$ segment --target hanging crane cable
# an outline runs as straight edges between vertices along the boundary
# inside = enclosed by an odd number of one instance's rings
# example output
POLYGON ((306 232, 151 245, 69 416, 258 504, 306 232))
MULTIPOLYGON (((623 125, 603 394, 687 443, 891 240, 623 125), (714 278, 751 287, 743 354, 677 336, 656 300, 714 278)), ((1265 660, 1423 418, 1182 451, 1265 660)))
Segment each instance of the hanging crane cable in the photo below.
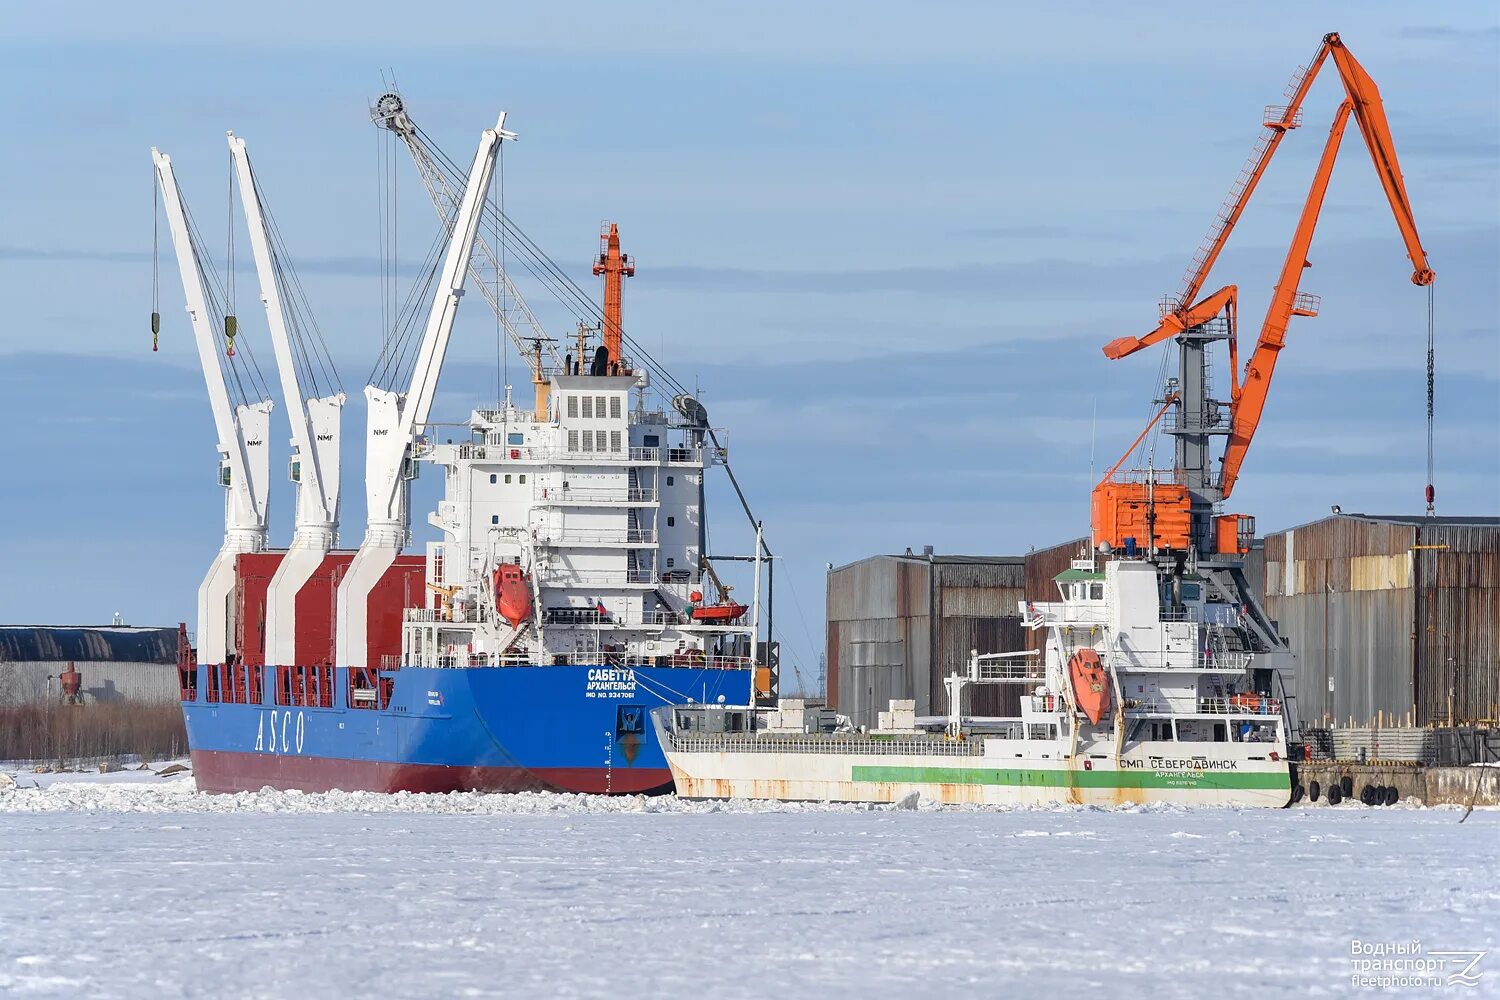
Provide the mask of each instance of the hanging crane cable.
POLYGON ((310 301, 297 273, 291 265, 286 245, 258 176, 252 166, 251 177, 256 197, 260 204, 275 281, 280 292, 291 345, 300 383, 311 388, 313 397, 323 397, 342 390, 342 384, 324 336, 311 308, 310 301))
POLYGON ((153 163, 152 185, 153 197, 152 281, 152 309, 150 322, 152 334, 152 351, 156 353, 159 349, 160 320, 159 301, 159 239, 160 193, 157 181, 156 170, 153 163))
POLYGON ((226 356, 231 358, 235 356, 235 338, 237 334, 235 275, 235 223, 235 191, 233 159, 230 155, 228 175, 228 213, 226 263, 226 274, 227 292, 223 322, 226 345, 226 356))
POLYGON ((1427 287, 1427 295, 1426 420, 1427 440, 1426 461, 1427 483, 1425 491, 1426 511, 1429 517, 1435 515, 1434 451, 1435 337, 1434 314, 1434 287, 1431 283, 1427 287))

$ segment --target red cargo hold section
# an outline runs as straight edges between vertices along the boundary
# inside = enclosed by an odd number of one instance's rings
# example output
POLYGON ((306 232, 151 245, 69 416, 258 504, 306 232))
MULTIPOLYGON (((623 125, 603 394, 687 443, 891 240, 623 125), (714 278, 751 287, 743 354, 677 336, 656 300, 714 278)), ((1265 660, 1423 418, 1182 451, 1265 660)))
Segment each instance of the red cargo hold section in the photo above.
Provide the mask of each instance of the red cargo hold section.
MULTIPOLYGON (((297 595, 296 665, 318 665, 335 663, 337 589, 355 554, 347 551, 330 553, 297 595)), ((425 558, 419 554, 398 556, 369 597, 369 665, 377 667, 401 653, 401 631, 404 608, 422 606, 425 587, 425 558)), ((236 642, 244 663, 265 664, 265 611, 267 590, 284 552, 243 553, 236 557, 236 642)))

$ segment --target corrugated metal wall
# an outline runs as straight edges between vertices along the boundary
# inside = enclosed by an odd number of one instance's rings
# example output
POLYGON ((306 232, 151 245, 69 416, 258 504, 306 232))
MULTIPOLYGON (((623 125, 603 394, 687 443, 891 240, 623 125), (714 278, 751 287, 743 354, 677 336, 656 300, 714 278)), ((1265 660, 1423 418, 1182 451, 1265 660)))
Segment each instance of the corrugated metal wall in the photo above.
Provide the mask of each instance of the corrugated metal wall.
POLYGON ((1416 603, 1417 641, 1416 698, 1419 715, 1425 721, 1464 723, 1500 718, 1500 527, 1439 524, 1417 527, 1413 574, 1417 584, 1416 603))
POLYGON ((1380 716, 1421 725, 1448 721, 1450 686, 1454 722, 1495 719, 1500 662, 1500 526, 1379 520, 1345 515, 1268 536, 1265 546, 1265 605, 1297 655, 1299 716, 1305 725, 1328 719, 1365 725, 1380 716))
MULTIPOLYGON (((180 699, 176 664, 74 660, 74 665, 81 675, 85 703, 127 701, 155 703, 175 703, 180 699)), ((66 666, 66 661, 0 661, 0 705, 11 705, 59 699, 60 695, 58 676, 66 666)))
POLYGON ((1267 537, 1265 544, 1264 601, 1268 614, 1278 622, 1296 657, 1298 718, 1303 725, 1320 725, 1331 721, 1365 723, 1378 717, 1405 720, 1414 710, 1411 667, 1412 590, 1404 568, 1414 533, 1409 526, 1347 517, 1335 517, 1267 537))
MULTIPOLYGON (((873 725, 892 698, 913 698, 919 715, 945 714, 948 706, 943 678, 963 667, 972 649, 991 652, 1020 650, 1031 636, 1020 627, 1019 606, 1025 595, 1026 567, 1021 558, 938 556, 929 559, 924 556, 877 556, 831 571, 827 577, 829 702, 860 725, 873 725)), ((975 690, 965 709, 972 714, 1006 714, 1018 711, 1017 693, 986 686, 975 690)))
POLYGON ((1025 557, 1025 599, 1033 601, 1057 601, 1059 597, 1055 577, 1069 568, 1071 562, 1087 552, 1088 538, 1082 537, 1043 549, 1034 550, 1025 557))

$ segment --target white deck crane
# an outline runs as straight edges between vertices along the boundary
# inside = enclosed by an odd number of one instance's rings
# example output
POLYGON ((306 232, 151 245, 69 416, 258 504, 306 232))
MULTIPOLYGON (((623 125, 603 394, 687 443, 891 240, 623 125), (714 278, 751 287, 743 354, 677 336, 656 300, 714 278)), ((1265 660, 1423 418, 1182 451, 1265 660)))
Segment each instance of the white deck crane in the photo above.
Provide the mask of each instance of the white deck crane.
MULTIPOLYGON (((481 232, 476 232, 474 260, 471 264, 471 273, 478 288, 531 373, 535 394, 534 411, 538 420, 547 420, 550 379, 548 369, 561 370, 564 363, 557 350, 555 338, 548 337, 500 261, 500 257, 481 232), (481 269, 496 276, 495 287, 487 283, 481 269)), ((440 154, 430 147, 407 113, 400 94, 389 92, 381 96, 371 110, 372 120, 401 139, 406 145, 440 220, 446 221, 458 204, 458 196, 438 160, 440 154)))
POLYGON ((500 141, 513 135, 504 130, 504 111, 493 128, 483 132, 454 221, 445 258, 407 393, 396 393, 371 385, 364 388, 368 403, 366 481, 368 519, 365 537, 338 589, 336 651, 338 666, 380 666, 368 663, 368 597, 406 543, 409 522, 407 469, 418 430, 427 422, 482 215, 500 141))
POLYGON ((199 663, 223 664, 235 645, 231 601, 236 584, 235 555, 264 550, 266 535, 268 476, 267 440, 272 402, 268 399, 232 406, 215 337, 214 318, 210 314, 201 266, 169 157, 153 147, 151 151, 177 261, 217 434, 220 457, 219 483, 226 488, 224 541, 198 591, 197 649, 199 663))
POLYGON ((266 663, 287 665, 298 664, 296 646, 296 598, 335 543, 339 518, 341 410, 347 398, 342 391, 319 397, 308 397, 299 377, 265 218, 244 140, 230 132, 227 137, 235 169, 291 431, 292 475, 296 493, 295 523, 292 543, 270 582, 266 596, 264 630, 266 663))

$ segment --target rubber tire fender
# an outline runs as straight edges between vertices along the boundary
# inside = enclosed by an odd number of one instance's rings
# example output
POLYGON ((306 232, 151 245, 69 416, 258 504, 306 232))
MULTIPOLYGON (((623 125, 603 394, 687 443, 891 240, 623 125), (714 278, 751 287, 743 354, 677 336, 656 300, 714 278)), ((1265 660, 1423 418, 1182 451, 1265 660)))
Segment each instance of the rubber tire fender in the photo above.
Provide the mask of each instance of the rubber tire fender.
POLYGON ((1303 799, 1305 792, 1304 786, 1300 783, 1293 786, 1291 794, 1291 803, 1295 804, 1303 799))
POLYGON ((1382 790, 1377 793, 1378 786, 1366 784, 1361 789, 1359 798, 1362 803, 1367 806, 1373 806, 1383 801, 1384 794, 1382 790))
POLYGON ((1384 804, 1388 806, 1394 805, 1399 801, 1400 797, 1399 789, 1395 786, 1386 786, 1384 804))
POLYGON ((1340 779, 1341 793, 1341 798, 1352 798, 1354 794, 1354 782, 1351 775, 1345 775, 1340 779))
POLYGON ((1318 802, 1321 791, 1321 784, 1316 780, 1312 780, 1308 786, 1308 797, 1311 802, 1318 802))
POLYGON ((1335 783, 1329 787, 1327 794, 1327 799, 1329 804, 1335 806, 1339 804, 1343 797, 1341 783, 1335 783))

